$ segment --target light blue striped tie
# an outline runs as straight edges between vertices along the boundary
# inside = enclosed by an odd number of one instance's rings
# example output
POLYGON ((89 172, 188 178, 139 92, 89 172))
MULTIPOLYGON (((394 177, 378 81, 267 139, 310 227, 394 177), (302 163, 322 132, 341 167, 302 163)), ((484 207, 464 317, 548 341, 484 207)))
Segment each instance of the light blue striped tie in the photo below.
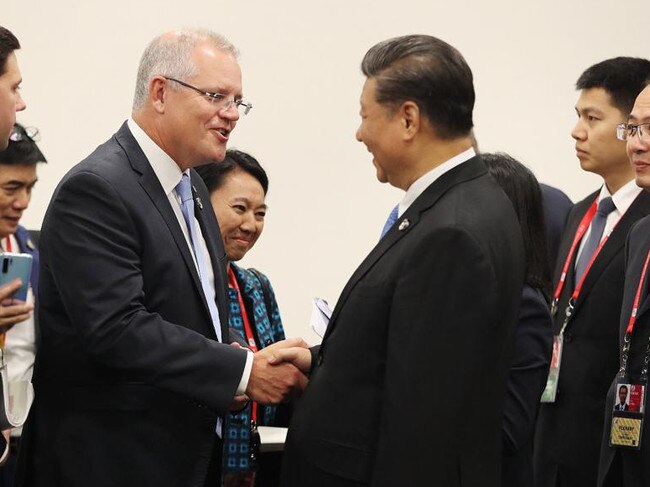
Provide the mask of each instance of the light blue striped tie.
MULTIPOLYGON (((220 320, 215 298, 216 298, 214 289, 210 284, 208 280, 208 273, 200 243, 195 223, 194 204, 190 179, 188 175, 184 173, 180 182, 176 187, 177 193, 181 200, 181 210, 188 229, 202 289, 207 302, 214 329, 217 337, 221 343, 222 337, 220 320)), ((222 421, 219 416, 216 427, 216 432, 221 439, 222 436, 222 421)))
POLYGON ((390 229, 396 222, 398 219, 398 213, 399 205, 398 205, 393 208, 393 209, 389 215, 387 220, 383 228, 380 239, 380 241, 390 229))

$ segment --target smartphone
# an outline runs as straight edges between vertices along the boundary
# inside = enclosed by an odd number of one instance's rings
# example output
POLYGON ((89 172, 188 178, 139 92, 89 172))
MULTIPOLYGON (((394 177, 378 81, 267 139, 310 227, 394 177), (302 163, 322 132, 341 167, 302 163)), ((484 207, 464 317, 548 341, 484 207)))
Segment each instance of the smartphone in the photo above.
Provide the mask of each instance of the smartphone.
POLYGON ((22 285, 19 289, 13 296, 14 299, 26 301, 29 286, 33 257, 29 254, 4 252, 6 253, 0 254, 0 286, 8 283, 16 279, 21 279, 22 285))

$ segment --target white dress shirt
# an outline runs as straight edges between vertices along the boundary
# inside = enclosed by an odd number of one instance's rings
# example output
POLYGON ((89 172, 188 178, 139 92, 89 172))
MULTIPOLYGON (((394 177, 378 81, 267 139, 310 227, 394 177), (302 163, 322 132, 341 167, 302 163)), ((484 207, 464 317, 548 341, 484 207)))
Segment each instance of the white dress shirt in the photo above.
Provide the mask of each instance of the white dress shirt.
MULTIPOLYGON (((147 158, 167 197, 182 230, 192 258, 196 267, 196 261, 193 251, 189 232, 181 208, 182 203, 175 189, 182 178, 183 173, 173 159, 158 146, 137 124, 131 117, 127 122, 129 129, 147 158)), ((214 273, 211 266, 212 261, 196 217, 194 222, 199 236, 199 245, 203 254, 208 274, 208 281, 213 295, 205 299, 215 299, 214 273)), ((253 363, 253 354, 249 351, 243 373, 236 393, 240 395, 245 393, 248 383, 253 363)), ((185 173, 189 174, 189 168, 185 173)), ((209 205, 210 201, 205 203, 209 205)))
POLYGON ((436 180, 444 174, 464 162, 470 159, 476 155, 475 150, 471 148, 446 161, 428 172, 419 178, 408 188, 404 197, 398 207, 398 217, 401 217, 415 200, 436 180))
MULTIPOLYGON (((633 178, 612 195, 610 193, 606 185, 602 186, 598 199, 598 203, 604 198, 611 196, 615 208, 607 217, 603 233, 601 237, 601 241, 612 232, 615 226, 631 205, 642 190, 636 184, 633 178)), ((591 231, 591 225, 581 240, 575 262, 577 264, 585 244, 589 238, 591 231)))

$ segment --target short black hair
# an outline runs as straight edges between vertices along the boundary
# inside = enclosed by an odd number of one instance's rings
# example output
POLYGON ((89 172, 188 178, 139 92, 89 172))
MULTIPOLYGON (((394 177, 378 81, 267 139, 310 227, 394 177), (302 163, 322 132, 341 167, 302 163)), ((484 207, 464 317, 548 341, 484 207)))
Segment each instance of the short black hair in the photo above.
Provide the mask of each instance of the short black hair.
POLYGON ((506 153, 481 153, 481 157, 486 165, 490 174, 496 181, 510 200, 520 223, 524 245, 526 264, 526 274, 525 281, 528 285, 542 290, 546 296, 550 296, 551 274, 541 189, 537 180, 532 172, 521 163, 506 153))
POLYGON ((268 177, 265 171, 256 159, 251 155, 245 152, 234 149, 228 149, 224 160, 220 163, 212 163, 194 168, 201 177, 210 193, 218 189, 224 182, 225 176, 234 170, 238 169, 242 170, 251 175, 258 180, 262 187, 265 195, 267 194, 269 184, 268 177))
POLYGON ((7 147, 4 151, 0 151, 0 165, 34 165, 40 162, 48 162, 34 140, 28 134, 24 127, 16 122, 11 135, 7 147))
POLYGON ((473 126, 473 112, 475 97, 472 72, 460 52, 447 43, 435 37, 426 35, 407 35, 386 40, 375 45, 365 54, 361 67, 364 76, 376 79, 376 102, 396 107, 408 100, 415 102, 439 135, 446 140, 468 135, 473 126))
POLYGON ((619 109, 625 115, 629 114, 639 93, 650 83, 650 61, 644 58, 626 57, 616 57, 593 65, 583 72, 576 83, 576 89, 581 90, 595 88, 602 88, 609 94, 612 105, 619 109))
POLYGON ((13 33, 4 27, 0 26, 0 76, 4 74, 6 69, 6 63, 7 59, 12 52, 20 48, 20 44, 18 40, 13 33))

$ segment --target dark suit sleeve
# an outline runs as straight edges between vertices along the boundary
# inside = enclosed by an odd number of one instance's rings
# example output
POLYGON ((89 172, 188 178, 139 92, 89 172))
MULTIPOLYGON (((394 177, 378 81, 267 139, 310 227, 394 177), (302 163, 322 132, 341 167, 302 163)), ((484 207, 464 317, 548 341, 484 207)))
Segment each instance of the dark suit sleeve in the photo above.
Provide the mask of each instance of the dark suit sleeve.
MULTIPOLYGON (((500 451, 480 451, 485 440, 472 441, 477 438, 500 438, 500 431, 507 364, 505 358, 510 327, 499 318, 502 312, 500 295, 504 290, 499 284, 489 254, 474 237, 461 229, 443 228, 429 233, 414 248, 409 259, 405 262, 392 299, 387 344, 386 369, 378 445, 372 481, 373 487, 403 485, 423 485, 423 474, 431 463, 431 443, 435 445, 437 466, 446 465, 446 471, 432 472, 439 485, 457 485, 459 470, 478 465, 494 465, 500 463, 500 451)), ((509 300, 517 307, 521 292, 520 284, 509 300)))
MULTIPOLYGON (((245 352, 209 339, 187 327, 165 321, 159 314, 151 312, 146 308, 142 274, 141 245, 137 226, 118 191, 107 181, 94 173, 78 173, 62 183, 48 211, 47 226, 43 230, 43 252, 62 304, 86 355, 99 364, 140 377, 149 384, 182 394, 221 411, 226 410, 240 381, 246 358, 245 352)), ((171 296, 191 290, 165 290, 171 296)))
POLYGON ((531 439, 541 396, 547 379, 552 351, 553 334, 550 312, 541 292, 525 284, 523 290, 519 318, 515 331, 515 345, 513 359, 508 379, 507 391, 503 422, 503 442, 504 454, 509 455, 515 454, 531 439))

